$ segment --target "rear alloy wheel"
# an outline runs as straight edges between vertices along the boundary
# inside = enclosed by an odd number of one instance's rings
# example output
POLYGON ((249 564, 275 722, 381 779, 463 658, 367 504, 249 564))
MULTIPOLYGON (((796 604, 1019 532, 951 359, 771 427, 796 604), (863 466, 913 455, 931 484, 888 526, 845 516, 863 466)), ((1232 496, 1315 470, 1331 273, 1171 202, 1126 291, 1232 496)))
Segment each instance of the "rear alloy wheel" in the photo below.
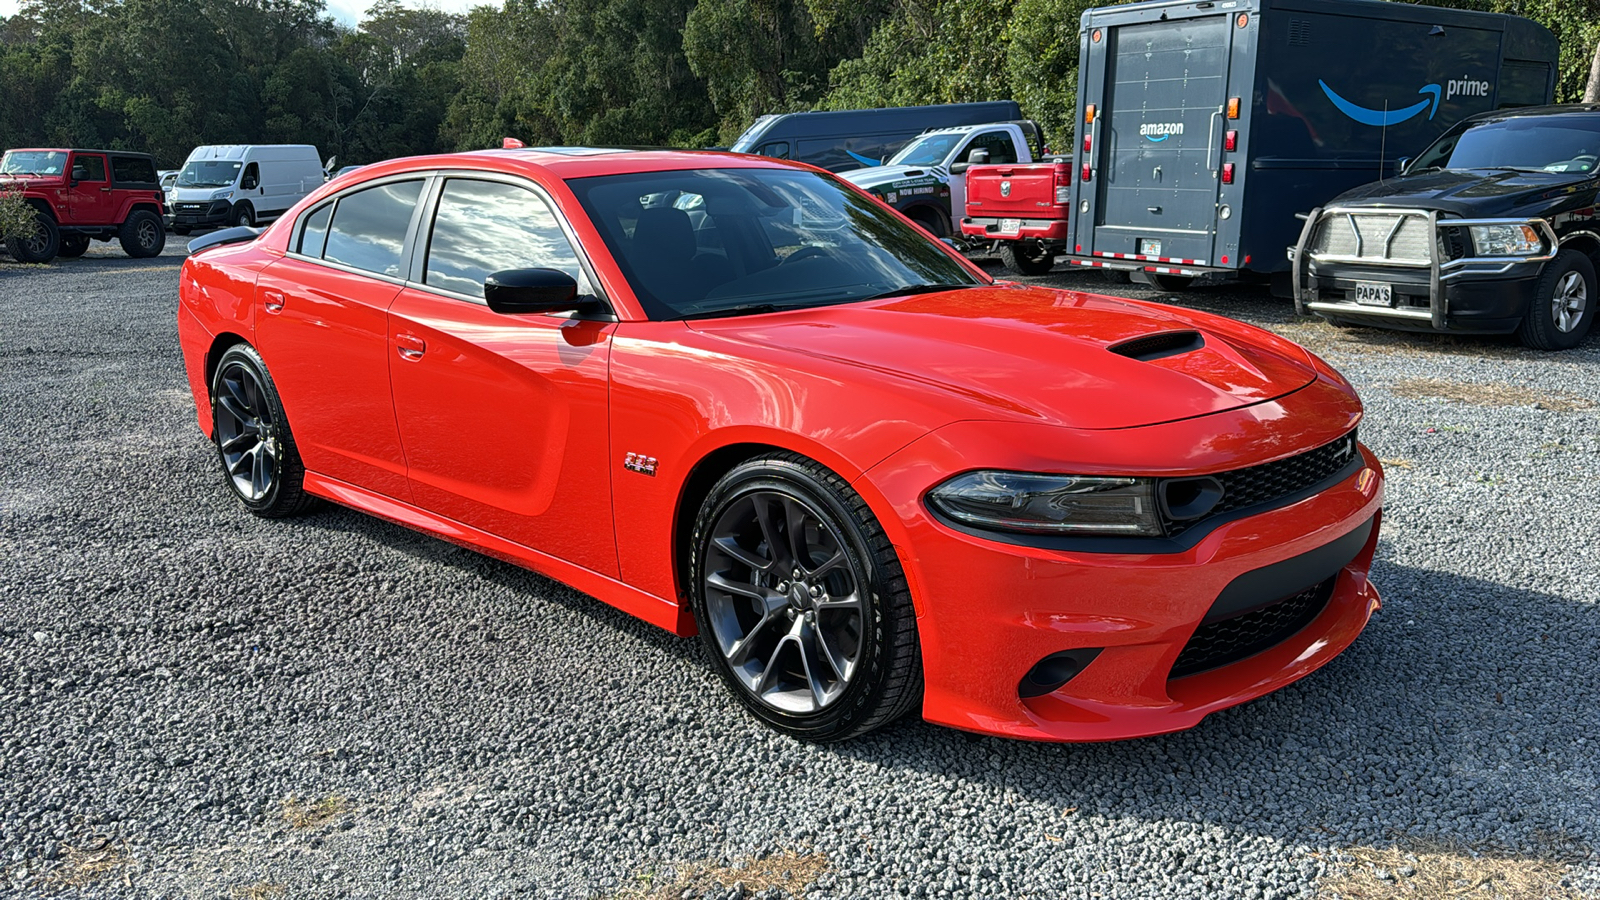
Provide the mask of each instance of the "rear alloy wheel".
POLYGON ((921 700, 921 671, 914 612, 904 575, 890 542, 862 499, 841 478, 809 459, 786 453, 747 461, 722 477, 700 509, 693 538, 692 602, 699 629, 721 676, 745 707, 774 729, 798 738, 822 742, 843 740, 885 725, 906 713, 921 700))
POLYGON ((1596 275, 1593 264, 1586 255, 1576 250, 1563 250, 1548 263, 1539 281, 1535 296, 1519 329, 1519 337, 1524 345, 1534 349, 1547 350, 1571 349, 1581 343, 1591 328, 1597 304, 1596 275))
POLYGON ((165 232, 162 221, 156 213, 146 209, 139 209, 130 214, 119 230, 119 240, 126 254, 133 258, 146 258, 158 256, 164 248, 165 232))
POLYGON ((91 239, 86 235, 80 234, 63 234, 60 239, 58 255, 63 258, 80 258, 89 247, 91 239))
POLYGON ((230 487, 246 508, 260 517, 275 518, 295 515, 313 507, 316 499, 303 491, 304 469, 272 380, 258 354, 250 345, 236 344, 225 351, 218 363, 212 383, 213 436, 230 487))
POLYGON ((7 236, 7 248, 12 257, 19 262, 30 263, 46 263, 58 256, 61 240, 61 236, 57 224, 48 216, 41 213, 35 215, 33 232, 27 235, 7 236))
POLYGON ((1040 276, 1048 273, 1054 266, 1055 252, 1041 241, 1003 241, 1000 250, 1000 257, 1004 265, 1013 273, 1026 276, 1040 276))

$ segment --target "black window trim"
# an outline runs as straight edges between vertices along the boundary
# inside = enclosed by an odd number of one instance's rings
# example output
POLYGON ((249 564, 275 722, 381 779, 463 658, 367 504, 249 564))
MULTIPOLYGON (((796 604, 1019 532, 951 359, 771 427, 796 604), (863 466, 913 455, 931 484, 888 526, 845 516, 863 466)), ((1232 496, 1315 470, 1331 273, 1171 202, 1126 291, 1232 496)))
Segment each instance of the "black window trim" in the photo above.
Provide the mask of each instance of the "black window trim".
POLYGON ((419 217, 434 189, 438 176, 434 170, 419 170, 400 173, 359 183, 316 204, 297 216, 286 253, 287 257, 340 271, 364 276, 401 286, 408 285, 411 274, 408 267, 414 263, 414 244, 416 240, 419 217), (337 215, 337 205, 344 197, 387 184, 421 180, 422 185, 409 222, 405 230, 400 256, 401 272, 399 276, 392 276, 329 260, 320 256, 312 257, 299 252, 306 225, 312 213, 331 203, 333 208, 329 218, 329 234, 337 215))
POLYGON ((587 252, 560 206, 543 186, 528 177, 507 173, 468 169, 441 169, 433 171, 436 182, 429 187, 427 195, 418 205, 424 216, 414 224, 418 230, 415 243, 411 247, 410 277, 405 281, 405 286, 418 291, 486 307, 485 297, 464 294, 424 283, 426 260, 437 210, 445 183, 452 179, 490 181, 528 189, 546 205, 566 238, 592 290, 592 296, 604 305, 604 310, 578 315, 574 313, 555 313, 551 317, 594 319, 617 321, 615 310, 587 252), (423 228, 426 232, 427 241, 423 239, 423 228))

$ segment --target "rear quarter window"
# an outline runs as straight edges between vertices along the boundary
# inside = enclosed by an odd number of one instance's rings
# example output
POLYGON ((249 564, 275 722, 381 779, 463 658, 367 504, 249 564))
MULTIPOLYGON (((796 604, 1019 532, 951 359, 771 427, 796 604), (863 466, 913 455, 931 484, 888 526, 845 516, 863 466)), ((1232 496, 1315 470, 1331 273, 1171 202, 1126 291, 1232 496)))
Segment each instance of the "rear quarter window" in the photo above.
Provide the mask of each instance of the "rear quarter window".
POLYGON ((111 163, 114 181, 120 184, 154 185, 159 182, 156 170, 151 160, 139 157, 124 157, 112 156, 111 163))
POLYGON ((422 179, 389 183, 343 195, 335 206, 322 255, 323 259, 389 277, 403 277, 402 256, 411 219, 423 184, 422 179))

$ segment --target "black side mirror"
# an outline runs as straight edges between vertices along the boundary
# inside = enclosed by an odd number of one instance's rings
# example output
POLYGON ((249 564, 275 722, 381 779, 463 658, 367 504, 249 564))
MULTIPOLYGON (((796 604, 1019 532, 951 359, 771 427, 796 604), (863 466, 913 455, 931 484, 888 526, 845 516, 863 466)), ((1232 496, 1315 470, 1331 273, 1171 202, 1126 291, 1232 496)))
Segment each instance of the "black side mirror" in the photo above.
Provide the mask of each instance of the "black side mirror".
POLYGON ((1397 161, 1397 174, 1403 175, 1413 159, 1409 157, 1400 157, 1397 161))
POLYGON ((88 170, 84 167, 74 166, 71 171, 71 178, 74 183, 88 179, 89 175, 88 170))
POLYGON ((961 174, 967 171, 970 165, 968 162, 955 162, 950 166, 949 170, 951 174, 961 174))
POLYGON ((580 310, 588 305, 587 301, 579 301, 576 280, 566 272, 545 268, 501 270, 488 276, 484 285, 484 295, 490 309, 498 313, 511 315, 547 313, 580 310))
POLYGON ((968 155, 967 162, 972 165, 976 165, 987 164, 990 160, 990 155, 988 150, 984 148, 972 148, 968 155))

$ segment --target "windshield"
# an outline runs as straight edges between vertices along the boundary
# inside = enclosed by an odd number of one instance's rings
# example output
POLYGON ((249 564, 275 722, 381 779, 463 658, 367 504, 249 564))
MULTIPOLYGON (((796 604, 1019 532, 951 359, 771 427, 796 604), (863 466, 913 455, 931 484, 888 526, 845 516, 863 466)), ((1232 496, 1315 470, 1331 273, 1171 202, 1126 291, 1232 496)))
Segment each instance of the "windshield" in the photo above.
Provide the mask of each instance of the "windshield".
POLYGON ((0 174, 19 175, 61 175, 65 169, 68 154, 58 151, 7 151, 0 160, 0 174))
POLYGON ((241 165, 240 161, 208 160, 189 162, 179 174, 176 183, 177 187, 213 188, 228 187, 234 184, 241 165))
POLYGON ((1562 173, 1585 173, 1595 170, 1600 152, 1600 115, 1569 114, 1556 116, 1516 116, 1457 125, 1430 146, 1408 169, 1409 174, 1431 169, 1508 169, 1562 173))
POLYGON ((926 290, 929 286, 965 287, 983 282, 927 235, 829 176, 803 171, 762 169, 704 169, 571 179, 568 183, 596 227, 649 317, 657 320, 814 307, 857 301, 887 292, 926 290))
POLYGON ((778 116, 771 114, 759 116, 753 123, 733 144, 730 149, 735 152, 747 153, 751 151, 765 129, 766 124, 778 116))
POLYGON ((959 134, 935 134, 918 139, 901 150, 888 163, 892 165, 909 165, 932 166, 941 164, 947 157, 952 149, 963 135, 959 134))

